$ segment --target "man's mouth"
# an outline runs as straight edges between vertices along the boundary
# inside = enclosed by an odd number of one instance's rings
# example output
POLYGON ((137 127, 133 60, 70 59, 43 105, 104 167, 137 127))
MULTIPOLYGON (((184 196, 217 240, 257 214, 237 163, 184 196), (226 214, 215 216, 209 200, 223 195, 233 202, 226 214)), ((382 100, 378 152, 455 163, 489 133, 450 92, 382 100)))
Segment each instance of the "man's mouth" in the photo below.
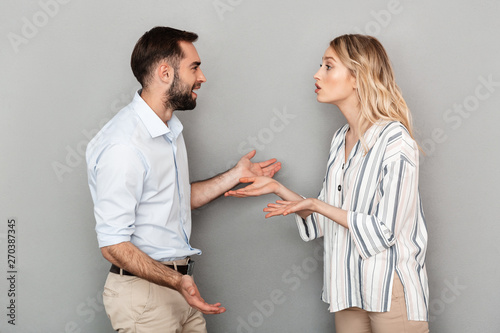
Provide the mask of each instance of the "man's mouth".
POLYGON ((197 90, 201 88, 201 85, 195 85, 194 87, 193 85, 192 94, 195 96, 193 97, 197 97, 197 95, 194 90, 197 90))

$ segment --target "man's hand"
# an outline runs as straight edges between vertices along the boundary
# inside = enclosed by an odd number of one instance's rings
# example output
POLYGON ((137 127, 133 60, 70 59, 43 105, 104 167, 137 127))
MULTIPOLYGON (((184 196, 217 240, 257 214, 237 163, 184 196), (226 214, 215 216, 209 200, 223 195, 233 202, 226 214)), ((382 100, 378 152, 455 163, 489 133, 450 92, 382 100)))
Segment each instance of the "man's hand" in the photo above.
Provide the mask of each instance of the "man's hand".
POLYGON ((206 303, 201 296, 197 287, 192 277, 188 275, 183 275, 178 286, 178 290, 181 294, 186 300, 189 305, 194 308, 205 314, 218 314, 223 313, 227 310, 223 307, 221 307, 221 303, 211 304, 206 303))
POLYGON ((256 155, 256 150, 253 150, 241 158, 237 164, 235 168, 240 171, 240 178, 260 176, 273 177, 281 168, 281 163, 274 158, 266 161, 260 162, 251 162, 251 159, 256 155))
POLYGON ((101 252, 106 259, 112 263, 130 272, 139 277, 156 284, 176 290, 185 298, 189 305, 206 314, 213 314, 222 313, 227 310, 219 305, 221 303, 211 304, 207 304, 201 297, 192 277, 188 275, 182 275, 178 272, 153 259, 143 252, 130 242, 123 242, 118 244, 101 248, 101 252))
POLYGON ((256 177, 260 176, 273 177, 281 168, 281 163, 274 158, 263 162, 251 162, 251 159, 255 156, 256 152, 255 149, 241 158, 235 167, 221 174, 204 181, 194 182, 191 185, 191 208, 194 209, 198 208, 210 202, 216 198, 222 195, 229 190, 239 184, 241 178, 256 177))

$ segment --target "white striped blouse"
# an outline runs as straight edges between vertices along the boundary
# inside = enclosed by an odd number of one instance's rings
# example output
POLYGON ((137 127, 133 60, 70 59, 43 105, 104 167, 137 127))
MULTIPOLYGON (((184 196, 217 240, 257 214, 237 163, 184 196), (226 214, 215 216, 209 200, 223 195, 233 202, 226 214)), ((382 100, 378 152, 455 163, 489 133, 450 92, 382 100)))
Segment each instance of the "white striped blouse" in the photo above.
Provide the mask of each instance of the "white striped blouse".
POLYGON ((350 126, 346 125, 335 133, 332 141, 325 179, 318 199, 348 211, 348 229, 317 213, 312 214, 305 220, 295 215, 301 238, 306 241, 323 236, 325 248, 324 259, 324 282, 322 300, 330 304, 329 312, 336 312, 353 306, 375 312, 385 312, 390 310, 393 279, 393 275, 396 271, 404 287, 408 320, 428 321, 428 284, 425 262, 427 243, 427 231, 418 188, 419 152, 417 145, 400 122, 380 122, 368 129, 364 136, 369 149, 367 155, 359 140, 350 153, 349 158, 345 162, 345 135, 350 126))

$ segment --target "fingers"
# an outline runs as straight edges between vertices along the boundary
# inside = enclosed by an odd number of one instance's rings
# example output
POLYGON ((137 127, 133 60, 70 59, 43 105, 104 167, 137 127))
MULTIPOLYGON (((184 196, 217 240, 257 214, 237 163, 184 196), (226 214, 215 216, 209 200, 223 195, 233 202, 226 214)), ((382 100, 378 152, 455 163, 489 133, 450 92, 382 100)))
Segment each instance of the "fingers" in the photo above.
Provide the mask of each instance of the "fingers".
POLYGON ((221 303, 211 304, 209 304, 202 300, 193 300, 190 304, 192 307, 197 309, 201 312, 205 314, 218 314, 226 312, 226 308, 221 306, 221 303))
POLYGON ((287 205, 292 203, 293 202, 282 200, 276 200, 276 204, 287 205))
POLYGON ((256 150, 252 150, 252 151, 245 155, 244 157, 250 159, 252 159, 256 154, 256 150))
POLYGON ((263 174, 264 176, 273 177, 281 168, 281 164, 279 161, 278 163, 268 166, 262 169, 263 174))
POLYGON ((281 162, 277 162, 276 159, 272 159, 265 162, 261 162, 260 165, 263 169, 268 170, 274 170, 278 169, 278 171, 281 167, 281 162), (272 163, 267 163, 267 162, 271 162, 272 163))
POLYGON ((272 159, 266 161, 260 162, 259 161, 259 165, 263 168, 270 166, 276 162, 277 162, 277 159, 276 158, 272 158, 272 159))
POLYGON ((280 215, 285 216, 291 213, 293 213, 293 203, 291 202, 279 200, 275 202, 277 203, 269 203, 266 208, 263 209, 263 211, 269 213, 264 216, 267 218, 280 215))
POLYGON ((183 276, 184 280, 184 285, 181 291, 180 291, 190 306, 197 309, 205 314, 217 314, 225 312, 226 310, 220 303, 210 304, 206 303, 204 299, 201 296, 196 286, 190 277, 183 276))
POLYGON ((212 304, 211 304, 204 303, 197 307, 196 307, 198 310, 205 314, 220 314, 225 312, 226 310, 226 308, 222 307, 220 303, 212 304))
POLYGON ((267 207, 263 209, 264 212, 268 212, 267 213, 265 216, 265 218, 273 217, 274 216, 278 216, 282 215, 283 211, 283 209, 278 207, 267 207))
POLYGON ((284 215, 282 211, 266 211, 269 213, 265 215, 265 218, 269 218, 271 217, 284 215))
POLYGON ((233 197, 240 197, 242 196, 238 195, 236 191, 227 191, 229 192, 225 192, 224 195, 226 197, 232 196, 233 197))
POLYGON ((251 183, 255 182, 256 178, 257 177, 244 177, 239 179, 240 183, 251 183))
POLYGON ((275 209, 279 208, 283 208, 283 209, 292 204, 292 202, 287 201, 277 200, 276 203, 270 203, 266 206, 269 208, 273 208, 275 209))
POLYGON ((205 314, 219 314, 224 312, 227 310, 223 307, 221 307, 221 303, 210 304, 206 303, 201 297, 198 299, 193 300, 193 304, 191 304, 191 306, 196 308, 200 311, 205 314))
POLYGON ((225 193, 225 196, 241 197, 245 196, 239 191, 241 190, 230 190, 225 193))
MULTIPOLYGON (((246 187, 241 189, 233 190, 228 191, 224 193, 224 196, 229 197, 227 196, 240 197, 244 197, 248 196, 248 187, 253 185, 250 185, 246 187)), ((256 179, 256 177, 242 177, 244 178, 240 178, 239 181, 241 183, 254 183, 256 179)))
POLYGON ((287 204, 280 203, 276 202, 278 203, 269 203, 267 206, 267 207, 272 208, 281 208, 285 205, 287 204))
POLYGON ((231 196, 239 198, 242 198, 252 196, 256 196, 260 195, 260 192, 258 190, 254 190, 238 189, 240 190, 233 191, 229 191, 225 193, 225 196, 231 196))
POLYGON ((229 191, 224 194, 226 196, 231 196, 240 198, 249 196, 249 193, 246 191, 242 189, 238 190, 233 190, 229 191))

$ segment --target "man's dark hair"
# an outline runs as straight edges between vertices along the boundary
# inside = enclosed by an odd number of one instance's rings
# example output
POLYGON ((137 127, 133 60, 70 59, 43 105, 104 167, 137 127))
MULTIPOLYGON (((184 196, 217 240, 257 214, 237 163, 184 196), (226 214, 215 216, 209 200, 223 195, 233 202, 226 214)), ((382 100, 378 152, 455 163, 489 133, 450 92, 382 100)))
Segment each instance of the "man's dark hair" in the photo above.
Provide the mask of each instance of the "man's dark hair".
POLYGON ((197 34, 168 27, 155 27, 143 35, 136 44, 132 53, 131 60, 131 66, 134 75, 144 89, 147 86, 152 76, 152 71, 154 67, 159 61, 164 60, 177 71, 180 62, 183 58, 184 54, 179 44, 180 41, 193 42, 197 40, 198 36, 197 34))

